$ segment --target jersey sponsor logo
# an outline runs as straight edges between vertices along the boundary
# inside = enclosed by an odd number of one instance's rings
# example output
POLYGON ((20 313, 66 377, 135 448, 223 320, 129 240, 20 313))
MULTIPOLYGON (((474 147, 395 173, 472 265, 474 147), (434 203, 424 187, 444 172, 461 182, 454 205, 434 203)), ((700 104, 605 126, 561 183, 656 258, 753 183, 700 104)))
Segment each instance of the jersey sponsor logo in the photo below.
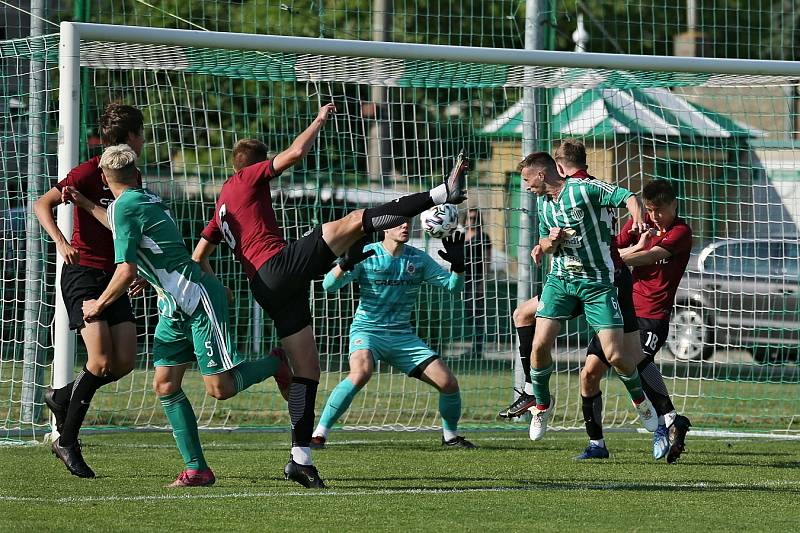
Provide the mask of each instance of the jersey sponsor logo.
POLYGON ((577 222, 579 222, 583 220, 584 216, 584 210, 579 207, 574 207, 570 209, 570 213, 569 214, 571 218, 577 222))
POLYGON ((102 198, 100 200, 100 204, 106 207, 108 207, 112 202, 113 204, 114 199, 102 198))
POLYGON ((414 280, 395 280, 391 279, 389 280, 374 280, 373 284, 377 286, 400 286, 417 285, 421 283, 414 280))

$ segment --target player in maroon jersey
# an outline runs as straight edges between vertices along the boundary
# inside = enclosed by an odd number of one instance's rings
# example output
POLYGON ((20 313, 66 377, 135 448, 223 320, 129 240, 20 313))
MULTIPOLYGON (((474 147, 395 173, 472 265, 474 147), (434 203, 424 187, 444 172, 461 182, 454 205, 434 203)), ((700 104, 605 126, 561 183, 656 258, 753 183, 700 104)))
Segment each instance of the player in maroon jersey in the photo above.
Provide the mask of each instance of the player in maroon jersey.
MULTIPOLYGON (((284 470, 285 476, 307 487, 325 487, 311 459, 310 445, 315 414, 314 406, 320 374, 319 361, 309 304, 310 282, 315 277, 327 273, 333 262, 367 234, 397 226, 436 204, 460 203, 465 200, 466 158, 460 153, 453 169, 444 182, 430 191, 408 195, 376 207, 355 211, 338 220, 319 225, 297 241, 287 242, 277 222, 268 183, 305 157, 330 115, 336 111, 332 103, 322 107, 313 123, 293 141, 291 146, 271 160, 267 159, 267 147, 259 141, 250 139, 239 141, 233 151, 234 175, 227 180, 220 191, 213 216, 205 229, 193 255, 206 271, 212 272, 208 258, 219 243, 225 241, 243 266, 255 298, 271 317, 283 346, 289 354, 295 375, 290 388, 288 405, 292 430, 291 457, 284 470)), ((351 253, 362 254, 361 248, 351 253)))
MULTIPOLYGON (((81 209, 74 209, 73 233, 70 241, 60 232, 53 215, 53 209, 61 203, 63 189, 73 187, 94 203, 105 207, 115 199, 104 181, 97 156, 73 168, 67 176, 35 202, 34 210, 39 221, 56 244, 57 252, 65 259, 61 274, 61 288, 63 300, 68 312, 70 329, 79 330, 86 346, 88 357, 87 362, 74 381, 59 389, 48 389, 45 395, 45 402, 54 414, 59 437, 53 442, 52 450, 72 474, 81 477, 94 477, 94 473, 84 460, 78 442, 78 433, 95 391, 102 386, 120 379, 133 369, 136 353, 136 328, 129 298, 125 295, 104 311, 97 321, 84 323, 82 306, 84 301, 98 298, 108 284, 115 269, 112 233, 88 212, 81 209)), ((144 141, 142 112, 131 106, 112 103, 106 107, 100 119, 100 135, 104 146, 126 143, 140 154, 144 141)))
MULTIPOLYGON (((633 223, 629 220, 615 239, 622 260, 632 268, 632 293, 631 304, 635 311, 643 360, 637 363, 646 392, 659 416, 659 426, 654 434, 653 453, 655 459, 667 458, 667 462, 674 463, 684 451, 685 437, 691 424, 685 416, 677 414, 654 358, 665 342, 669 331, 669 321, 677 289, 688 263, 692 244, 692 232, 684 220, 677 216, 677 202, 675 193, 668 181, 662 179, 649 182, 642 191, 646 212, 645 222, 652 227, 649 231, 637 236, 630 232, 633 223)), ((581 389, 585 404, 589 401, 592 405, 588 411, 595 414, 587 417, 587 408, 583 409, 587 428, 592 440, 584 454, 592 455, 590 448, 600 446, 604 450, 603 458, 609 457, 602 438, 601 415, 602 407, 599 383, 608 368, 603 361, 602 348, 592 343, 588 351, 587 363, 581 375, 581 389), (599 432, 599 441, 593 436, 592 432, 599 432)), ((599 450, 591 450, 595 454, 591 458, 600 458, 599 450)), ((623 297, 620 293, 620 304, 623 308, 623 297)))

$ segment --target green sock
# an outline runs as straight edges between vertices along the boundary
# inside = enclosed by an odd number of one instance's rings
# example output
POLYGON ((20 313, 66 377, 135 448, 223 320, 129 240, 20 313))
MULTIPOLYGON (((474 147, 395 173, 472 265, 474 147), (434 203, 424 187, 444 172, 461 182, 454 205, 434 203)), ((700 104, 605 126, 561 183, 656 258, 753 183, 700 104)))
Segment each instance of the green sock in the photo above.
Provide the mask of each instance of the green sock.
POLYGON ((549 407, 551 400, 549 385, 549 380, 554 368, 552 361, 549 366, 542 368, 532 368, 530 374, 532 382, 533 393, 536 398, 537 406, 549 407))
POLYGON ((198 431, 196 417, 188 399, 181 389, 176 392, 159 398, 160 401, 173 430, 173 435, 187 469, 202 470, 209 468, 203 454, 198 431))
POLYGON ((319 424, 329 430, 337 420, 346 412, 359 389, 347 378, 346 378, 338 384, 331 393, 327 401, 320 419, 319 424))
POLYGON ((278 357, 269 357, 241 363, 230 371, 235 383, 237 394, 253 385, 261 382, 275 374, 280 363, 278 357))
POLYGON ((630 375, 624 375, 618 371, 618 376, 626 388, 632 400, 637 404, 644 400, 645 396, 638 371, 635 367, 634 370, 630 375))
POLYGON ((439 410, 443 423, 443 428, 454 433, 457 431, 458 425, 461 415, 461 401, 460 390, 449 394, 440 392, 439 397, 439 410))

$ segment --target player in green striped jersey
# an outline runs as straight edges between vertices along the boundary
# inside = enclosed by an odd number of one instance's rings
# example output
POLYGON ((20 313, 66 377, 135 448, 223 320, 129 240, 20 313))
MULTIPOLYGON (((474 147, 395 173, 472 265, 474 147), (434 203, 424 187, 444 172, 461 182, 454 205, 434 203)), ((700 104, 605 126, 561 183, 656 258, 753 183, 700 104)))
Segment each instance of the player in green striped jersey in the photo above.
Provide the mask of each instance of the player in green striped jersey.
POLYGON ((157 195, 137 184, 136 154, 128 145, 116 145, 106 149, 99 162, 115 199, 106 210, 96 210, 91 213, 109 226, 113 235, 116 269, 106 289, 98 298, 83 302, 84 321, 89 322, 96 319, 110 304, 123 295, 139 272, 157 291, 159 319, 154 334, 153 351, 155 371, 154 387, 173 430, 173 434, 186 467, 171 486, 176 487, 212 485, 216 478, 203 457, 194 411, 181 386, 184 372, 196 361, 208 394, 222 401, 273 375, 285 395, 292 377, 285 355, 280 351, 263 358, 247 361, 239 354, 230 331, 227 295, 223 286, 214 276, 203 271, 198 263, 193 261, 170 211, 157 195))
POLYGON ((537 310, 531 367, 531 377, 536 404, 531 410, 530 438, 537 441, 544 436, 552 410, 548 378, 553 372, 552 347, 561 327, 561 321, 573 316, 578 306, 582 305, 587 321, 595 330, 605 353, 626 387, 645 427, 650 431, 655 431, 658 421, 653 408, 643 391, 634 359, 622 351, 623 323, 613 279, 614 269, 610 253, 611 233, 611 219, 607 208, 626 207, 632 216, 634 231, 646 231, 641 203, 631 191, 591 178, 561 177, 555 161, 547 152, 537 152, 527 156, 518 166, 527 190, 536 194, 539 220, 539 243, 544 253, 553 255, 552 268, 546 279, 537 310))

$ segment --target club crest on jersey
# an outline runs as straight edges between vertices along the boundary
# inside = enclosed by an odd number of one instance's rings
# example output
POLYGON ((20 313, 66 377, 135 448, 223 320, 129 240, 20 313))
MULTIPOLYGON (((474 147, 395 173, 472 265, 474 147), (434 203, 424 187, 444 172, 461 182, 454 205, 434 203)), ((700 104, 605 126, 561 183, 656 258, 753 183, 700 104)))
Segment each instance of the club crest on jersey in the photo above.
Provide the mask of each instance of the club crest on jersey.
POLYGON ((414 264, 409 262, 406 267, 406 270, 408 274, 412 274, 415 272, 416 268, 414 264))
POLYGON ((360 338, 358 338, 354 340, 353 344, 357 346, 363 344, 364 340, 360 338))
POLYGON ((574 207, 570 209, 570 217, 574 220, 578 222, 582 221, 584 217, 584 210, 579 207, 574 207))

